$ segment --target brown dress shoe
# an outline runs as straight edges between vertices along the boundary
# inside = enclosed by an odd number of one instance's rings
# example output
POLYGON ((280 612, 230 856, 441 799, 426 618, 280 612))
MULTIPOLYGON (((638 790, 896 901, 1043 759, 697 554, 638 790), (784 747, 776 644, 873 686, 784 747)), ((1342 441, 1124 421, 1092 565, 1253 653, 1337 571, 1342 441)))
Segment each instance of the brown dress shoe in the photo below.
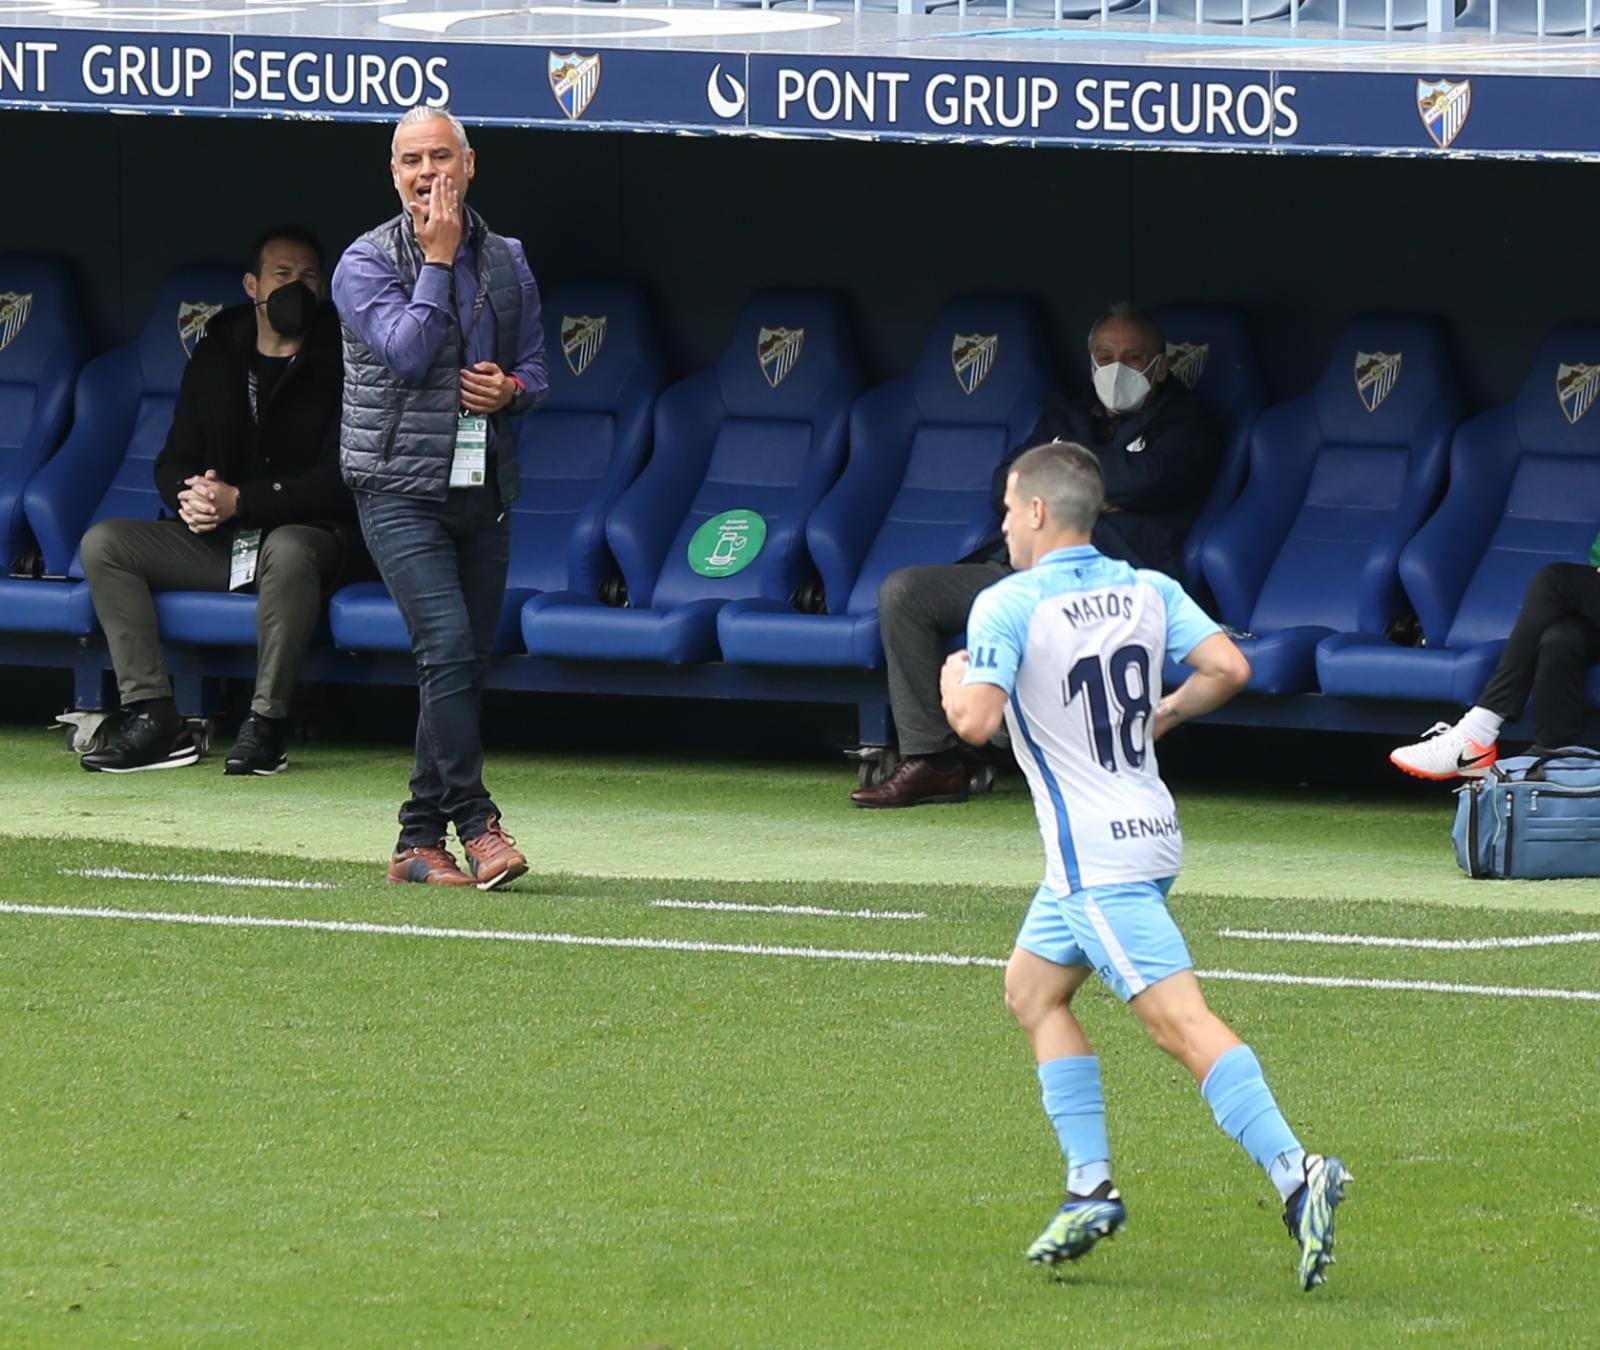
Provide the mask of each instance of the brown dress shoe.
POLYGON ((388 872, 388 881, 398 883, 405 882, 447 886, 464 886, 473 884, 472 878, 462 871, 441 840, 437 846, 407 848, 396 852, 392 857, 388 872))
POLYGON ((525 874, 529 868, 526 857, 515 848, 515 840, 501 828, 499 817, 490 817, 484 832, 463 844, 467 867, 479 890, 495 889, 525 874))
POLYGON ((950 771, 937 770, 926 758, 911 757, 903 760, 889 777, 877 786, 859 789, 851 794, 852 804, 865 808, 897 808, 923 804, 964 802, 969 798, 969 770, 963 762, 950 771))

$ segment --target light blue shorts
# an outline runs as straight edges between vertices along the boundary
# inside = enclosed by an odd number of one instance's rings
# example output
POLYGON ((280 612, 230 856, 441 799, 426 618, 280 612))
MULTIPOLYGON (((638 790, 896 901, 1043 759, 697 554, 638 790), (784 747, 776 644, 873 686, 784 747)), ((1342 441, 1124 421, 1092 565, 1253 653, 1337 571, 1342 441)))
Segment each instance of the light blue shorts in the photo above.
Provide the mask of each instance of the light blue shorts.
POLYGON ((1176 878, 1124 883, 1087 888, 1063 895, 1041 886, 1030 904, 1015 945, 1059 966, 1089 966, 1124 1003, 1164 977, 1192 968, 1192 960, 1183 937, 1167 908, 1166 897, 1176 878))

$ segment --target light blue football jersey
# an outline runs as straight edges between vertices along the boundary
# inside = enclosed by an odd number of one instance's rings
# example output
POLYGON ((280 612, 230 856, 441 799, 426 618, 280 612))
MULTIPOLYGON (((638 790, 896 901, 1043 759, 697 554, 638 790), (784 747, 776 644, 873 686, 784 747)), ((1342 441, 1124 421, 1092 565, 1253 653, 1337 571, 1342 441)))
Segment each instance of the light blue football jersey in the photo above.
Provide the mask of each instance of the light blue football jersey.
POLYGON ((969 667, 963 683, 988 683, 1007 691, 1006 719, 1015 755, 1028 780, 1046 853, 1046 887, 1063 894, 1091 886, 1174 877, 1182 862, 1182 836, 1172 796, 1161 778, 1149 734, 1167 653, 1182 661, 1200 642, 1221 630, 1170 576, 1110 559, 1088 545, 1050 551, 1031 568, 1003 578, 977 596, 967 626, 969 667))

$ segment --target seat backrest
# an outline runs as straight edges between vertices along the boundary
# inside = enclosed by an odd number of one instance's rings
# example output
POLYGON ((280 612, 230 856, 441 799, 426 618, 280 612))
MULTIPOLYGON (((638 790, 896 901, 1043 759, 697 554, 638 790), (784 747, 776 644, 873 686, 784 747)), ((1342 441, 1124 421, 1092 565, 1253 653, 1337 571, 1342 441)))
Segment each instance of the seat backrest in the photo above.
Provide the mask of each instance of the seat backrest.
POLYGON ((1223 450, 1214 484, 1191 527, 1185 543, 1185 585, 1196 589, 1203 580, 1200 563, 1201 545, 1212 526, 1236 500, 1246 475, 1250 433, 1266 401, 1266 388, 1246 318, 1241 310, 1224 305, 1172 304, 1159 307, 1154 314, 1165 332, 1171 376, 1180 380, 1201 398, 1222 436, 1223 450))
POLYGON ((66 262, 49 258, 17 254, 0 256, 0 573, 26 547, 27 530, 21 500, 24 484, 61 442, 69 420, 73 385, 87 354, 87 334, 74 276, 66 262))
MULTIPOLYGON (((177 268, 162 287, 146 325, 131 347, 137 361, 138 382, 131 426, 120 464, 88 524, 115 518, 156 519, 163 507, 153 476, 154 461, 166 442, 184 370, 210 319, 223 308, 244 301, 240 269, 200 265, 177 268)), ((82 575, 75 557, 71 575, 82 575)))
POLYGON ((640 286, 617 282, 566 283, 543 297, 549 394, 541 408, 523 417, 517 434, 522 491, 513 507, 509 585, 539 591, 573 591, 593 597, 612 568, 605 538, 605 522, 611 508, 638 473, 649 450, 652 408, 664 382, 664 363, 648 303, 640 286))
POLYGON ((758 293, 744 306, 727 349, 714 367, 668 389, 656 403, 654 452, 648 466, 612 512, 606 534, 627 581, 632 605, 665 609, 702 599, 787 598, 810 572, 804 546, 804 522, 840 471, 849 406, 860 386, 859 367, 841 299, 829 292, 774 288, 758 293))
POLYGON ((45 555, 47 572, 82 576, 75 550, 85 530, 100 519, 125 517, 155 520, 162 506, 153 479, 153 462, 166 440, 183 370, 209 319, 224 306, 244 302, 240 269, 189 265, 175 270, 162 286, 144 328, 133 342, 100 355, 85 367, 76 385, 73 429, 55 457, 30 480, 24 495, 27 517, 45 555))
POLYGON ((876 609, 878 589, 889 572, 904 566, 955 561, 971 552, 997 524, 990 498, 991 480, 998 463, 1026 437, 1036 421, 1050 379, 1039 317, 1033 303, 1013 298, 968 297, 944 305, 913 371, 863 395, 852 410, 849 461, 843 476, 813 517, 806 536, 824 583, 830 612, 864 613, 876 609))
POLYGON ((1249 477, 1240 498, 1202 544, 1203 566, 1226 620, 1264 634, 1299 625, 1320 625, 1339 631, 1379 632, 1404 608, 1397 577, 1398 553, 1439 498, 1451 432, 1460 416, 1460 398, 1442 323, 1432 317, 1370 315, 1348 324, 1313 392, 1261 413, 1252 432, 1249 477))
POLYGON ((1492 494, 1500 509, 1489 540, 1471 575, 1444 644, 1455 649, 1507 636, 1531 578, 1550 562, 1585 562, 1600 525, 1600 394, 1600 326, 1566 325, 1554 329, 1541 344, 1530 372, 1512 403, 1465 424, 1456 436, 1449 498, 1459 493, 1492 494))

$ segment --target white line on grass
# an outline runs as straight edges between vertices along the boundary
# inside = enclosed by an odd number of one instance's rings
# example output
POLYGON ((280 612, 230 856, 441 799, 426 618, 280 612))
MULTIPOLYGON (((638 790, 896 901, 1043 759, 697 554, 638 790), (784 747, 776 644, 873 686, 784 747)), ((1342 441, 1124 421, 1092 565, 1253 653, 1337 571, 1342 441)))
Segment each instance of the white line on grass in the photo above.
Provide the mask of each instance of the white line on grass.
MULTIPOLYGON (((27 905, 0 901, 0 913, 31 916, 105 919, 233 928, 293 929, 325 932, 634 949, 642 949, 920 965, 1004 968, 1005 959, 945 953, 917 953, 703 942, 698 941, 497 930, 456 929, 343 921, 27 905)), ((1473 985, 1441 982, 1312 976, 1278 973, 1222 970, 1195 972, 1202 979, 1270 984, 1600 1002, 1600 991, 1473 985)))
POLYGON ((1600 932, 1582 932, 1514 937, 1463 939, 1434 939, 1290 931, 1225 929, 1219 930, 1217 936, 1258 941, 1275 941, 1317 944, 1457 951, 1525 948, 1583 943, 1600 942, 1600 932))
POLYGON ((1272 974, 1223 970, 1196 972, 1203 979, 1287 985, 1464 994, 1497 997, 1515 997, 1600 1002, 1600 991, 1555 989, 1529 987, 1472 985, 1448 982, 1309 976, 1286 974, 1272 974))
POLYGON ((672 909, 748 913, 771 913, 791 915, 834 917, 876 920, 920 920, 928 917, 926 912, 861 909, 849 911, 823 907, 779 904, 753 904, 705 901, 701 902, 670 899, 659 899, 651 902, 653 907, 672 909))
POLYGON ((336 889, 335 884, 306 880, 290 880, 259 877, 242 877, 218 874, 164 874, 130 871, 117 868, 88 868, 84 869, 59 869, 59 875, 87 878, 219 885, 273 889, 326 890, 336 889))
POLYGON ((499 930, 457 929, 343 921, 142 911, 58 906, 39 906, 0 902, 0 913, 57 917, 113 919, 199 926, 309 930, 327 932, 636 949, 643 949, 926 965, 1005 967, 1004 959, 943 953, 913 953, 707 942, 687 940, 603 936, 499 930))

